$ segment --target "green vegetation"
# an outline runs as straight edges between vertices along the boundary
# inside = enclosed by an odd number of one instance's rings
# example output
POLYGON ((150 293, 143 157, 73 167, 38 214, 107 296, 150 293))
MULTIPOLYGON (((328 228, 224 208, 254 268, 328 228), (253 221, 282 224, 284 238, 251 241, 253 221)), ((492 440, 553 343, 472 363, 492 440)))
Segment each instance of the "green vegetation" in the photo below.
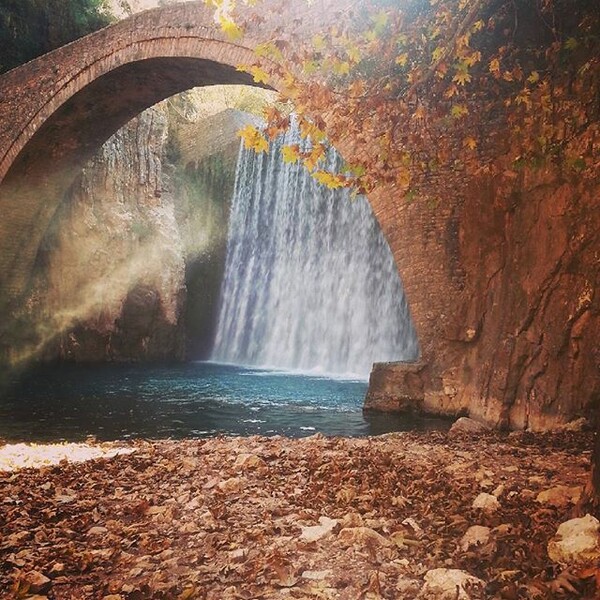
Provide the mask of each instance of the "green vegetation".
POLYGON ((99 29, 110 23, 112 19, 106 0, 3 0, 0 4, 0 74, 87 34, 99 29))

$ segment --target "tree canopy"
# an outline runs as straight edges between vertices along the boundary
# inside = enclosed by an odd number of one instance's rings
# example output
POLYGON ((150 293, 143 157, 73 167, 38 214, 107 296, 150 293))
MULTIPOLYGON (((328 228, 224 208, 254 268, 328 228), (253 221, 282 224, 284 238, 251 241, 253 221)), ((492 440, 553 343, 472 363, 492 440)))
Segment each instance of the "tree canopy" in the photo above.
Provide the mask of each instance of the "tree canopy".
MULTIPOLYGON (((332 187, 351 185, 366 193, 384 182, 396 184, 408 200, 415 194, 419 179, 443 169, 445 173, 456 174, 503 171, 514 177, 524 167, 538 168, 552 161, 569 176, 596 178, 599 162, 598 142, 600 109, 600 14, 596 0, 407 0, 401 3, 371 0, 339 15, 334 26, 289 51, 284 38, 258 46, 256 63, 245 67, 257 82, 274 84, 305 118, 304 131, 313 139, 313 151, 304 153, 294 146, 284 150, 285 161, 302 160, 320 181, 332 187), (356 156, 364 157, 341 173, 328 173, 319 168, 324 114, 330 138, 351 140, 356 156), (497 160, 499 154, 507 158, 501 167, 497 160)), ((271 110, 265 134, 247 130, 242 133, 248 145, 266 151, 263 138, 275 136, 287 123, 281 111, 271 110)), ((207 0, 215 9, 224 30, 233 38, 243 37, 243 23, 235 20, 231 2, 207 0)))
POLYGON ((111 17, 105 0, 3 0, 0 6, 0 72, 4 72, 100 28, 110 23, 111 17))

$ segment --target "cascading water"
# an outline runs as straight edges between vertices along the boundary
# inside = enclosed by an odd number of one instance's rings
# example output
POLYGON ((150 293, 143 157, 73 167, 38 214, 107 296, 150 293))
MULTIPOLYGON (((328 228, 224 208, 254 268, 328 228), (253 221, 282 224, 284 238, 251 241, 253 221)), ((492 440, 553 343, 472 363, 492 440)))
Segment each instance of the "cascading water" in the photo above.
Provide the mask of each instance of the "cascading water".
MULTIPOLYGON (((319 185, 300 164, 284 164, 280 150, 284 145, 305 144, 295 123, 287 133, 272 144, 268 154, 259 154, 242 148, 239 155, 234 196, 231 209, 227 255, 218 326, 212 360, 236 364, 367 377, 373 362, 414 359, 418 351, 416 337, 392 255, 365 197, 351 199, 347 190, 329 190, 319 185)), ((328 170, 336 170, 342 162, 332 149, 326 157, 328 170)))

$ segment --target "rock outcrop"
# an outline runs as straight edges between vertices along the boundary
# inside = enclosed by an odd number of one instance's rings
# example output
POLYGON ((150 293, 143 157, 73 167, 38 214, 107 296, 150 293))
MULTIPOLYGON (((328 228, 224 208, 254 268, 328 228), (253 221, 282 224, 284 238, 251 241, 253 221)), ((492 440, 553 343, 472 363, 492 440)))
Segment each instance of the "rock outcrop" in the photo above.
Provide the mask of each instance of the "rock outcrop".
POLYGON ((226 250, 228 209, 234 183, 238 146, 237 128, 252 117, 231 109, 206 118, 186 117, 197 101, 190 95, 147 110, 113 136, 83 170, 54 217, 40 249, 28 300, 20 312, 28 343, 21 351, 25 357, 31 354, 46 361, 59 359, 80 362, 119 361, 169 361, 205 357, 211 346, 226 250))

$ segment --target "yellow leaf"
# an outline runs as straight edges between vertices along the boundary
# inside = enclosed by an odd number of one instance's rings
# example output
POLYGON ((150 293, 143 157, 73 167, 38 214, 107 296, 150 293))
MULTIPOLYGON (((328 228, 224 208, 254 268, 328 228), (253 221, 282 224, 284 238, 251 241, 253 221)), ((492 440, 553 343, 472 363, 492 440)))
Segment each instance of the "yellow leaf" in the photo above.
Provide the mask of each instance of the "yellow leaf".
POLYGON ((257 45, 254 50, 255 54, 259 57, 263 57, 272 58, 278 61, 283 60, 283 56, 279 48, 272 42, 268 42, 266 43, 257 45))
POLYGON ((498 74, 500 71, 500 63, 499 59, 495 58, 490 61, 489 65, 489 69, 491 73, 498 74))
POLYGON ((233 20, 226 16, 220 14, 219 19, 219 23, 223 32, 231 41, 236 41, 243 37, 243 31, 233 20))
POLYGON ((315 171, 312 175, 320 184, 324 185, 330 189, 337 189, 343 187, 345 183, 345 179, 343 176, 334 174, 323 170, 318 170, 320 171, 315 171))
POLYGON ((444 53, 444 49, 441 47, 436 47, 432 53, 432 62, 436 61, 442 57, 444 53))
POLYGON ((302 119, 299 124, 300 125, 301 135, 305 139, 310 137, 311 140, 314 144, 325 139, 325 133, 318 127, 313 123, 304 119, 302 119))
POLYGON ((402 53, 396 57, 395 62, 397 64, 400 66, 405 66, 407 63, 408 57, 408 53, 402 53))
POLYGON ((253 77, 254 81, 257 83, 263 83, 267 84, 269 79, 268 73, 259 67, 255 65, 250 68, 249 72, 253 77))
POLYGON ((453 81, 459 85, 464 85, 472 80, 471 76, 468 72, 460 70, 453 78, 453 81))
POLYGON ((312 38, 312 40, 313 48, 318 52, 320 52, 324 50, 326 46, 326 44, 324 36, 320 34, 316 35, 312 38))
POLYGON ((361 59, 361 54, 359 49, 355 46, 350 46, 352 47, 347 48, 347 54, 350 61, 354 63, 358 63, 361 59))
POLYGON ((283 147, 281 151, 284 162, 289 164, 294 163, 298 161, 300 157, 299 145, 295 144, 296 145, 287 145, 283 147))
POLYGON ((465 105, 461 104, 455 104, 454 106, 453 104, 451 111, 451 115, 455 118, 460 118, 467 115, 469 113, 468 109, 465 105))
POLYGON ((325 155, 326 149, 324 145, 319 143, 314 145, 311 151, 309 156, 305 159, 304 164, 310 171, 314 170, 316 168, 317 164, 325 155))
POLYGON ((337 61, 333 63, 332 68, 335 73, 339 75, 347 75, 350 71, 350 64, 346 61, 337 61))
POLYGON ((509 71, 505 71, 502 75, 502 78, 506 81, 510 82, 514 80, 514 78, 513 73, 509 71))
POLYGON ((472 137, 466 137, 464 141, 464 146, 470 149, 470 150, 474 150, 477 146, 477 141, 472 137))
POLYGON ((242 129, 237 134, 243 139, 246 149, 251 149, 258 153, 264 152, 268 153, 269 147, 269 143, 262 133, 252 125, 248 125, 242 129))
POLYGON ((319 69, 319 65, 316 61, 312 60, 307 60, 302 63, 302 69, 305 74, 308 75, 314 74, 319 69))
POLYGON ((527 79, 528 82, 533 84, 539 81, 540 77, 538 72, 536 71, 532 71, 530 75, 527 79))

